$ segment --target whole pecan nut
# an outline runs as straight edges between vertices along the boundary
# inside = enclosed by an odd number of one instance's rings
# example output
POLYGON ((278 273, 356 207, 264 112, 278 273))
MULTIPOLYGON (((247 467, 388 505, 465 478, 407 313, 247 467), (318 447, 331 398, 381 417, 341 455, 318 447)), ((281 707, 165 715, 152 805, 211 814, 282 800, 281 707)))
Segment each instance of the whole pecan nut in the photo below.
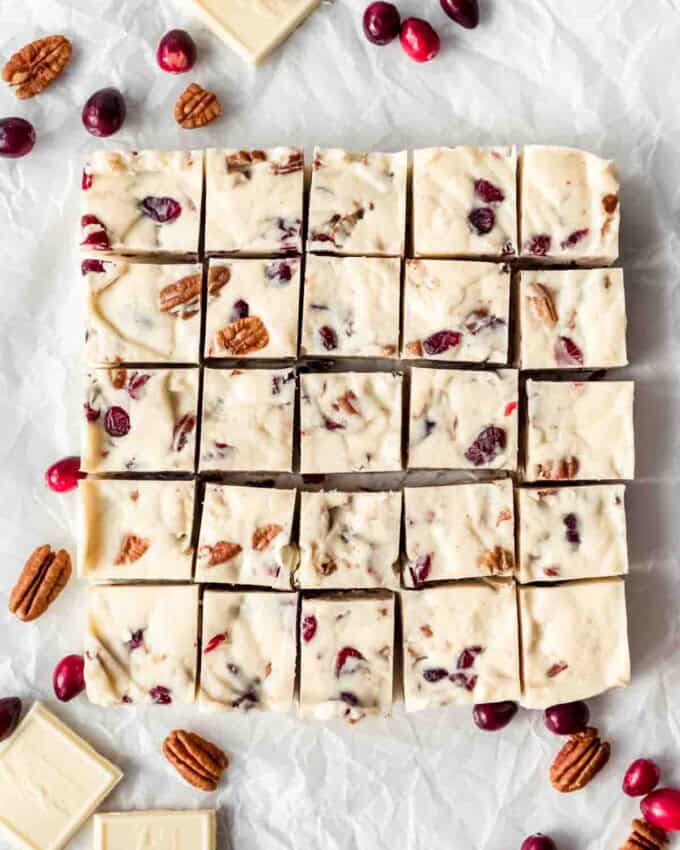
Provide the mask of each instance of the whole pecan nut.
POLYGON ((527 297, 531 311, 536 319, 550 326, 554 326, 557 322, 558 316, 553 299, 548 289, 543 284, 537 283, 531 283, 527 288, 527 297))
POLYGON ((193 82, 180 95, 176 103, 174 112, 177 123, 185 129, 193 129, 205 126, 213 121, 222 114, 222 107, 216 95, 193 82))
POLYGON ((269 334, 264 324, 260 318, 255 316, 250 316, 236 320, 215 333, 214 348, 218 351, 223 350, 237 356, 249 354, 266 347, 269 343, 269 334))
POLYGON ((187 782, 198 789, 209 792, 215 791, 220 780, 229 763, 226 755, 220 748, 195 733, 182 730, 174 730, 165 739, 162 746, 163 752, 167 759, 187 782))
POLYGON ((598 730, 592 727, 588 727, 584 731, 571 735, 556 757, 550 769, 550 778, 552 786, 557 790, 564 793, 570 793, 584 788, 606 765, 610 756, 610 744, 600 739, 598 730))
POLYGON ((39 618, 57 598, 66 585, 71 575, 72 569, 70 555, 64 550, 53 551, 48 544, 36 548, 29 557, 10 595, 9 610, 23 621, 31 621, 39 618))
POLYGON ((159 298, 160 302, 160 311, 187 319, 191 318, 199 312, 199 306, 201 287, 201 273, 183 277, 176 281, 167 285, 161 290, 159 298))
POLYGON ((60 75, 71 58, 72 50, 70 41, 62 35, 53 35, 29 43, 11 57, 3 68, 2 77, 4 81, 15 87, 16 94, 19 99, 28 99, 40 93, 55 79, 60 75))
POLYGON ((282 526, 275 524, 270 524, 265 526, 261 526, 255 529, 252 536, 252 548, 256 551, 263 551, 268 548, 272 542, 283 530, 282 526))
POLYGON ((134 534, 126 534, 123 539, 118 553, 114 562, 117 566, 136 562, 144 555, 151 545, 149 540, 140 537, 134 534))
POLYGON ((632 822, 632 831, 625 843, 621 846, 620 850, 665 850, 669 843, 669 839, 667 833, 663 830, 650 824, 643 820, 635 818, 632 822))

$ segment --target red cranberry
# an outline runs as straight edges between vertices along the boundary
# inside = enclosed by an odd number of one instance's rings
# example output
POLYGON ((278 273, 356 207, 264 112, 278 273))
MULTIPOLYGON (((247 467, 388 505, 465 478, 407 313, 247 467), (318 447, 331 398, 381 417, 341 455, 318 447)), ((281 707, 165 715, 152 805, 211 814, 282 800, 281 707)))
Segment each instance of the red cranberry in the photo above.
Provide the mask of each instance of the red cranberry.
POLYGON ((155 704, 167 705, 172 703, 171 692, 167 687, 161 686, 156 686, 150 689, 149 694, 155 704))
POLYGON ((86 214, 81 217, 81 228, 83 231, 87 228, 96 228, 85 235, 81 245, 88 246, 99 249, 106 249, 110 248, 110 241, 104 224, 95 216, 91 214, 86 214))
POLYGON ((126 643, 127 647, 131 651, 138 649, 143 646, 144 642, 144 629, 139 629, 132 632, 129 639, 126 643))
POLYGON ((85 478, 85 474, 80 471, 80 457, 76 456, 70 456, 54 463, 46 470, 45 477, 48 486, 52 491, 61 493, 70 491, 76 488, 79 480, 85 478))
POLYGON ((170 223, 175 220, 181 215, 182 209, 181 204, 172 198, 148 196, 140 202, 140 208, 143 214, 149 217, 157 223, 162 224, 170 223))
POLYGON ((242 299, 238 299, 234 304, 232 310, 230 320, 232 322, 238 321, 238 320, 249 316, 249 306, 247 302, 242 299))
POLYGON ((484 179, 478 179, 474 181, 475 193, 486 203, 499 203, 504 201, 505 196, 502 190, 490 182, 484 179))
POLYGON ((575 514, 571 513, 562 518, 566 529, 565 534, 567 542, 578 545, 581 541, 581 540, 578 528, 579 524, 578 518, 575 514))
POLYGON ((209 640, 204 650, 204 654, 207 654, 217 649, 222 643, 226 641, 226 635, 222 634, 217 634, 209 640))
POLYGON ((544 256, 549 252, 551 245, 551 237, 546 234, 539 234, 531 238, 527 246, 529 253, 535 256, 544 256))
POLYGON ((139 400, 142 396, 142 392, 145 386, 150 379, 152 375, 143 373, 135 372, 129 379, 127 391, 129 396, 134 400, 139 400))
POLYGON ((641 758, 636 760, 630 765, 625 774, 622 786, 624 793, 631 797, 635 797, 647 795, 658 785, 660 778, 660 769, 654 762, 648 759, 641 758))
POLYGON ((171 73, 183 73, 188 71, 194 66, 196 59, 196 46, 189 33, 181 29, 174 29, 165 34, 159 42, 156 55, 158 64, 162 70, 171 73))
POLYGON ((468 220, 478 235, 484 235, 490 232, 493 228, 495 224, 495 213, 490 207, 480 207, 472 210, 468 216, 468 220))
POLYGON ((73 654, 65 657, 59 662, 55 668, 53 676, 53 683, 55 695, 60 701, 67 702, 79 695, 85 689, 84 670, 84 659, 82 655, 77 655, 73 654))
POLYGON ((427 579, 431 571, 433 554, 429 553, 419 557, 414 564, 410 565, 409 568, 414 585, 417 587, 424 583, 427 579))
POLYGON ((360 705, 360 700, 354 693, 345 691, 340 693, 340 700, 351 707, 355 707, 360 705))
POLYGON ((667 831, 680 831, 680 790, 676 789, 665 788, 653 791, 641 801, 641 810, 646 820, 651 824, 667 831))
POLYGON ((85 412, 86 419, 90 424, 95 422, 100 418, 101 411, 92 407, 88 402, 83 404, 85 412))
POLYGON ((457 670, 463 670, 468 669, 474 666, 475 662, 477 656, 483 653, 483 647, 476 645, 478 646, 471 646, 464 649, 460 654, 457 661, 457 670))
POLYGON ((544 721, 547 728, 556 735, 570 735, 582 731, 587 727, 590 716, 590 712, 586 703, 582 701, 561 704, 550 707, 544 711, 544 721))
POLYGON ((555 344, 554 353, 557 364, 563 366, 582 366, 584 360, 582 351, 576 343, 571 338, 564 336, 560 336, 555 344))
POLYGON ((518 703, 511 701, 503 701, 503 702, 480 704, 474 706, 473 711, 473 719, 476 725, 481 729, 485 731, 497 731, 507 726, 512 720, 518 712, 518 703))
POLYGON ((337 654, 335 671, 336 679, 342 675, 354 673, 356 669, 356 664, 351 664, 351 659, 357 661, 361 661, 365 660, 363 655, 353 647, 347 646, 341 649, 337 654))
POLYGON ((83 275, 90 273, 105 273, 105 267, 103 261, 95 259, 84 259, 81 264, 81 271, 83 275))
POLYGON ((411 16, 404 21, 401 28, 400 39, 402 47, 409 57, 420 64, 430 61, 436 57, 440 49, 440 39, 438 34, 427 21, 411 16))
POLYGON ((521 850, 557 850, 557 846, 552 838, 541 833, 537 833, 525 839, 521 846, 521 850))
POLYGON ((22 708, 22 704, 19 698, 12 697, 0 699, 0 741, 4 740, 10 736, 14 731, 18 724, 22 708))
POLYGON ((123 125, 126 115, 126 104, 123 96, 117 88, 109 87, 95 92, 86 102, 82 112, 82 120, 86 130, 93 135, 99 137, 107 137, 116 133, 123 125))
POLYGON ((573 247, 579 243, 584 237, 588 235, 590 229, 586 228, 585 229, 577 230, 571 233, 561 244, 561 248, 564 249, 573 247))
POLYGON ((271 262, 265 269, 265 276, 268 281, 275 282, 282 284, 286 284, 292 280, 293 273, 293 269, 290 262, 284 260, 271 262))
POLYGON ((441 7, 447 16, 460 25, 466 28, 471 29, 476 28, 479 22, 479 13, 478 0, 440 0, 441 7))
POLYGON ((423 678, 429 683, 436 683, 447 677, 449 675, 448 670, 441 668, 430 668, 423 671, 423 678))
POLYGON ((317 630, 317 618, 313 615, 308 615, 303 619, 302 626, 302 636, 305 642, 311 641, 315 635, 317 630))
POLYGON ((112 406, 107 410, 104 420, 104 427, 107 433, 113 437, 122 437, 128 434, 130 429, 130 419, 128 413, 122 408, 118 406, 112 406))
POLYGON ((81 187, 83 191, 87 191, 92 187, 94 180, 93 175, 89 174, 85 169, 83 169, 81 183, 81 187))
POLYGON ((433 334, 423 341, 423 350, 430 356, 437 355, 446 352, 448 349, 457 347, 460 343, 462 338, 459 332, 448 330, 444 330, 433 334))
POLYGON ((177 421, 173 431, 173 447, 175 451, 180 452, 186 447, 189 435, 195 429, 197 420, 195 415, 191 414, 186 414, 177 421))
POLYGON ((506 448, 507 440, 507 436, 505 430, 496 426, 489 426, 482 430, 474 442, 467 450, 465 454, 466 459, 476 466, 487 464, 494 460, 498 453, 506 448))
POLYGON ((338 340, 336 331, 332 328, 328 326, 322 326, 319 330, 319 334, 323 346, 326 350, 331 351, 337 349, 338 345, 338 340))
POLYGON ((17 158, 25 156, 33 149, 35 142, 35 131, 32 125, 24 119, 16 117, 0 119, 0 157, 17 158))
POLYGON ((377 45, 385 45, 393 41, 400 34, 401 22, 399 11, 394 4, 387 2, 373 2, 366 8, 363 18, 363 24, 364 32, 368 40, 377 45))

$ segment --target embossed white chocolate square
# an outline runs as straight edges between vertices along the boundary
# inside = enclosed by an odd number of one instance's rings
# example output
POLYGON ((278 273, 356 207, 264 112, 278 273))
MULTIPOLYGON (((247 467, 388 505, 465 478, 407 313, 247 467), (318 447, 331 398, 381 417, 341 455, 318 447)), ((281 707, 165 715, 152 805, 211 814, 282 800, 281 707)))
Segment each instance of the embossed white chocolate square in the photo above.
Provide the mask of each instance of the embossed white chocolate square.
POLYGON ((415 591, 402 591, 400 595, 403 627, 403 674, 405 707, 408 712, 452 704, 484 703, 518 699, 520 692, 519 644, 516 592, 514 582, 499 580, 465 581, 415 591))
POLYGON ((624 581, 620 577, 600 580, 571 582, 547 587, 521 586, 519 591, 522 637, 524 690, 521 704, 529 708, 541 709, 554 705, 593 697, 615 687, 624 687, 630 683, 630 666, 624 581))
POLYGON ((94 850, 136 850, 140 848, 153 850, 213 850, 217 847, 215 810, 197 810, 195 811, 137 811, 96 814, 94 820, 94 850))

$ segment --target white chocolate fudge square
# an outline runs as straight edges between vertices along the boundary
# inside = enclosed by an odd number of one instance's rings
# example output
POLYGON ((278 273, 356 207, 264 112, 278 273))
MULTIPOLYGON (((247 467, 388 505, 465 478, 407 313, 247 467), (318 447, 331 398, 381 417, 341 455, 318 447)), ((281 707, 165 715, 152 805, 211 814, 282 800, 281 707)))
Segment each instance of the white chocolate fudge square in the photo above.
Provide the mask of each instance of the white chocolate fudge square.
POLYGON ((85 676, 88 699, 96 705, 132 704, 185 704, 194 702, 197 654, 199 589, 197 585, 103 585, 90 588, 88 592, 88 621, 85 645, 85 676))
POLYGON ((405 489, 406 562, 404 566, 404 583, 409 587, 418 587, 433 581, 467 578, 487 578, 491 576, 513 576, 515 558, 513 487, 510 478, 491 482, 405 489))
POLYGON ((189 481, 129 481, 106 479, 87 479, 79 483, 78 490, 81 502, 81 542, 79 554, 79 573, 90 581, 109 580, 147 580, 190 581, 192 577, 194 509, 194 483, 189 481))
POLYGON ((292 709, 296 674, 297 593, 248 592, 244 593, 210 590, 204 594, 201 676, 198 699, 199 705, 204 708, 223 711, 260 709, 286 712, 292 709))
POLYGON ((517 253, 516 177, 517 167, 517 153, 514 147, 485 147, 458 146, 450 148, 433 148, 414 151, 413 180, 413 241, 415 256, 450 257, 509 257, 517 253))
POLYGON ((86 327, 86 361, 93 365, 128 363, 198 363, 200 346, 202 270, 201 265, 159 265, 147 263, 107 262, 97 259, 84 259, 82 265, 88 292, 86 327))
POLYGON ((622 575, 628 573, 627 535, 625 507, 625 487, 620 484, 545 489, 523 488, 518 491, 519 535, 519 555, 518 578, 521 583, 557 581, 622 575))
POLYGON ((228 370, 206 369, 204 375, 202 435, 201 439, 200 470, 243 471, 292 471, 293 425, 296 379, 294 370, 228 370))
POLYGON ((515 370, 473 371, 415 368, 412 371, 409 450, 409 468, 490 469, 515 470, 517 465, 518 425, 517 421, 518 374, 515 370))
POLYGON ((209 358, 295 358, 297 351, 300 281, 300 263, 298 259, 289 258, 278 260, 260 260, 256 259, 221 261, 211 259, 209 276, 206 321, 205 356, 209 358))
POLYGON ((520 240, 522 256, 541 262, 572 262, 584 265, 609 265, 615 262, 619 253, 619 228, 620 224, 619 183, 613 163, 588 152, 571 148, 544 146, 529 146, 524 148, 521 158, 520 205, 520 240))
POLYGON ((258 585, 290 590, 292 570, 297 560, 296 548, 291 544, 291 534, 295 504, 295 491, 253 487, 225 486, 208 483, 206 487, 196 565, 196 581, 242 585, 258 585))
POLYGON ((406 208, 407 153, 352 153, 337 149, 324 149, 317 148, 315 152, 309 205, 308 250, 326 253, 369 256, 402 256, 405 248, 406 208))
POLYGON ((301 648, 300 715, 324 720, 337 717, 356 722, 369 715, 389 715, 393 700, 395 605, 392 593, 383 592, 376 595, 328 596, 303 599, 301 615, 301 648))
POLYGON ((87 376, 83 420, 82 455, 81 469, 90 473, 113 472, 190 472, 194 471, 198 397, 198 369, 133 369, 113 368, 92 370, 87 376))
POLYGON ((608 382, 604 381, 582 382, 553 382, 527 380, 528 414, 526 479, 530 481, 549 480, 612 480, 633 478, 635 461, 633 415, 634 381, 608 382))
POLYGON ((399 342, 400 284, 400 261, 394 258, 340 257, 317 256, 310 254, 306 260, 301 350, 302 355, 328 356, 397 357, 399 342))
POLYGON ((402 375, 390 373, 325 373, 301 375, 301 465, 303 473, 322 473, 384 471, 396 471, 401 469, 402 375))
POLYGON ((401 592, 403 635, 403 675, 405 707, 408 712, 452 704, 488 703, 520 699, 519 639, 515 583, 501 580, 477 582, 465 581, 421 590, 401 592))
POLYGON ((626 329, 627 325, 623 273, 621 269, 607 269, 555 271, 547 270, 521 272, 519 291, 519 353, 521 367, 525 369, 611 368, 626 365, 628 361, 626 347, 626 329))
POLYGON ((94 850, 130 850, 144 847, 155 850, 216 850, 217 846, 215 810, 198 810, 196 811, 138 811, 96 814, 94 818, 94 850))
POLYGON ((119 151, 101 150, 93 153, 83 172, 82 190, 81 247, 86 252, 102 252, 127 255, 142 254, 194 254, 198 252, 202 201, 204 156, 202 151, 119 151))
POLYGON ((90 816, 122 778, 123 773, 37 701, 0 752, 0 828, 15 847, 31 850, 62 850, 90 816))
POLYGON ((399 553, 402 497, 400 492, 302 492, 301 497, 300 526, 300 566, 295 576, 296 584, 305 589, 359 589, 380 587, 398 589, 399 553))
POLYGON ((280 147, 268 150, 256 150, 210 149, 206 155, 206 216, 205 249, 211 255, 237 254, 266 255, 301 253, 304 170, 304 152, 297 148, 280 147))
POLYGON ((511 272, 509 266, 492 263, 437 260, 406 260, 404 304, 404 336, 402 356, 409 359, 419 358, 463 362, 508 364, 508 351, 511 272))
POLYGON ((590 698, 613 688, 627 686, 630 680, 630 667, 624 580, 619 577, 592 581, 572 582, 547 587, 522 586, 519 590, 523 664, 523 691, 522 704, 531 709, 543 709, 553 705, 590 698))

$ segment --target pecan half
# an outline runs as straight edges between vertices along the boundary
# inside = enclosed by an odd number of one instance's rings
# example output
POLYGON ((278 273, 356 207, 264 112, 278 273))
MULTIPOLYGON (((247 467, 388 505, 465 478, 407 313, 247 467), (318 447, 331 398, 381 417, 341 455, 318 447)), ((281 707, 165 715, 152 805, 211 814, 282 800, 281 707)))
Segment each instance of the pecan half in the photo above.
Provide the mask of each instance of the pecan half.
POLYGON ((358 403, 358 396, 351 390, 347 390, 344 394, 336 399, 338 406, 345 412, 351 415, 360 415, 360 411, 358 403))
POLYGON ((570 480, 576 477, 579 467, 579 462, 577 458, 573 456, 560 458, 557 462, 550 460, 542 464, 538 464, 536 468, 536 477, 540 479, 553 480, 570 480))
POLYGON ((262 320, 255 316, 249 316, 237 320, 215 333, 214 345, 217 350, 223 349, 234 355, 246 355, 266 347, 269 342, 269 334, 262 320))
POLYGON ((127 382, 127 370, 123 368, 111 368, 108 373, 111 384, 114 388, 119 390, 124 388, 127 382))
POLYGON ((32 621, 41 616, 56 599, 67 584, 72 572, 71 559, 68 553, 64 550, 53 551, 48 544, 36 548, 29 557, 10 595, 9 610, 23 621, 32 621))
POLYGON ((268 547, 278 534, 283 531, 283 527, 276 524, 271 524, 259 527, 255 529, 252 538, 252 549, 258 551, 263 551, 268 547))
POLYGON ((220 780, 229 763, 228 759, 224 752, 218 747, 195 733, 182 730, 174 730, 165 739, 162 746, 165 757, 185 780, 194 787, 207 792, 215 791, 220 780))
POLYGON ((180 95, 176 103, 174 113, 177 122, 183 129, 193 129, 205 126, 213 121, 222 114, 222 107, 216 95, 193 82, 180 95))
POLYGON ((667 833, 663 830, 648 823, 641 819, 634 819, 631 826, 632 831, 625 843, 621 846, 620 850, 663 850, 669 845, 669 839, 667 833))
POLYGON ((411 342, 406 345, 406 351, 410 354, 415 357, 423 357, 423 349, 422 344, 420 340, 415 341, 411 342))
POLYGON ((271 165, 271 169, 274 175, 280 176, 302 171, 304 166, 304 156, 302 151, 292 151, 285 161, 279 162, 273 162, 271 165))
POLYGON ((134 534, 126 534, 123 539, 118 553, 114 561, 114 565, 120 566, 126 564, 134 563, 144 555, 151 545, 149 540, 140 537, 134 534))
POLYGON ((201 273, 186 276, 166 286, 161 290, 159 298, 161 312, 170 314, 186 319, 190 318, 198 313, 201 287, 201 273))
POLYGON ((239 544, 227 541, 219 541, 213 546, 209 548, 210 554, 208 566, 217 566, 227 562, 238 555, 243 550, 239 544))
POLYGON ((252 178, 252 166, 256 164, 267 160, 267 153, 261 150, 240 150, 231 154, 226 157, 226 166, 228 175, 234 173, 243 175, 247 181, 252 178))
POLYGON ((50 83, 60 75, 71 58, 72 50, 70 41, 62 35, 53 35, 29 43, 11 57, 3 68, 2 77, 4 81, 15 87, 16 96, 20 99, 29 99, 43 91, 50 83))
POLYGON ((600 739, 598 730, 592 727, 588 727, 584 731, 571 735, 556 757, 550 769, 550 777, 551 783, 556 790, 565 793, 573 792, 584 788, 606 765, 610 756, 610 745, 600 739))
POLYGON ((514 566, 514 559, 511 552, 498 545, 491 549, 484 550, 480 556, 478 562, 480 567, 492 574, 501 574, 512 570, 514 566))
POLYGON ((543 284, 537 283, 531 283, 527 288, 527 297, 531 311, 536 319, 550 326, 554 326, 557 322, 558 316, 552 297, 548 289, 543 284))
POLYGON ((229 283, 231 276, 231 270, 229 266, 215 266, 210 268, 208 276, 208 293, 212 296, 218 296, 222 288, 229 283))

